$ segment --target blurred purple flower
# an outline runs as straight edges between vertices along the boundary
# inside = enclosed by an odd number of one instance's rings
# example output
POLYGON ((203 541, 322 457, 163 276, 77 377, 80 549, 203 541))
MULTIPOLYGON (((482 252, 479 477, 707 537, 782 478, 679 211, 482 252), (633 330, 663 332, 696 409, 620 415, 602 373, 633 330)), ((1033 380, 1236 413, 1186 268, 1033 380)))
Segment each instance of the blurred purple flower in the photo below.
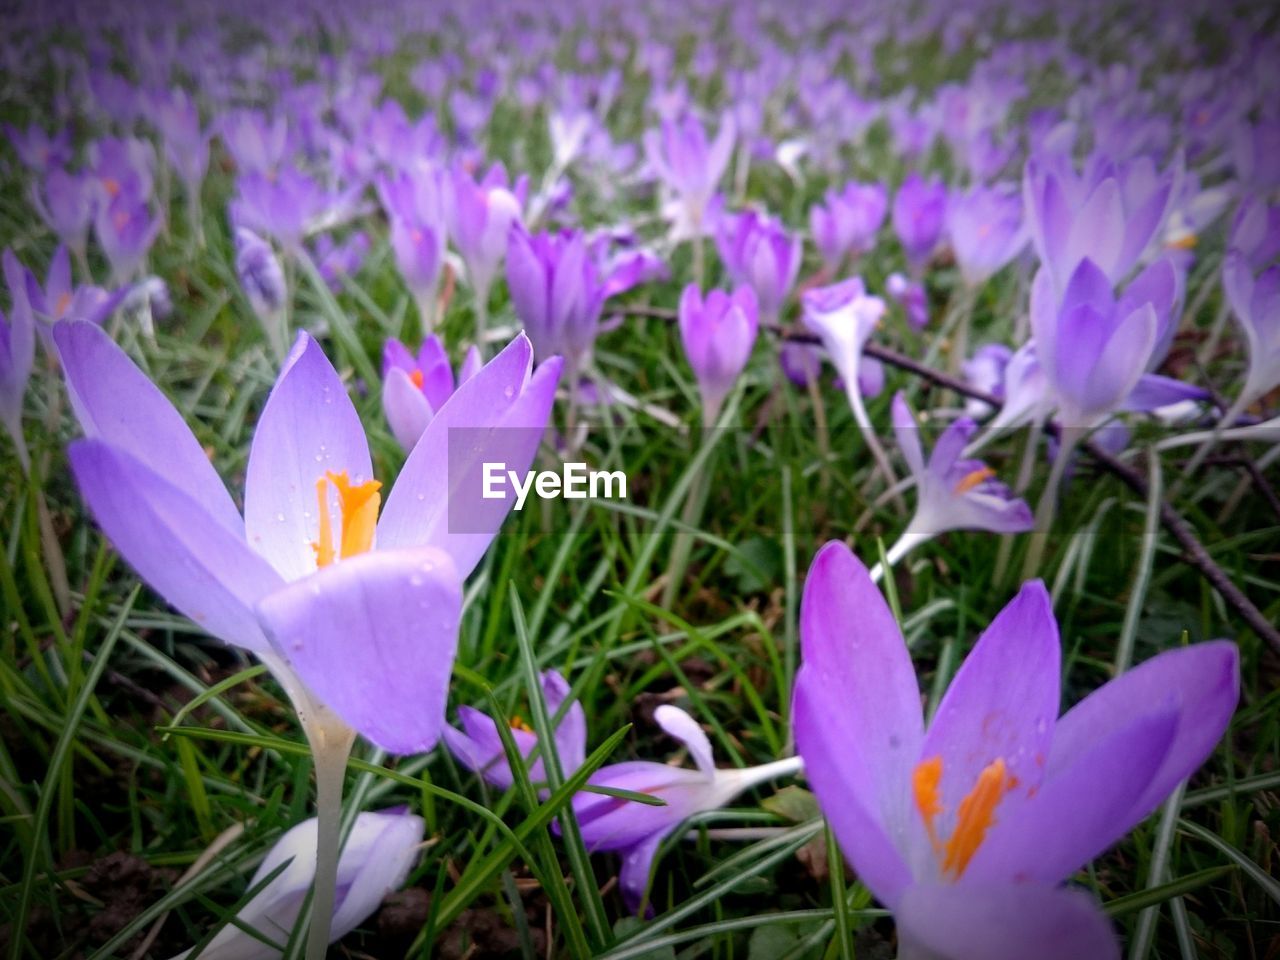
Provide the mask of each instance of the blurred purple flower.
POLYGON ((85 253, 89 227, 93 219, 98 192, 98 183, 89 173, 71 173, 59 167, 51 167, 44 176, 43 189, 40 193, 32 186, 34 206, 60 241, 81 256, 85 253))
POLYGON ((53 168, 66 166, 72 156, 72 141, 70 128, 60 127, 52 134, 47 133, 40 125, 32 123, 24 129, 6 123, 2 128, 22 163, 35 175, 40 175, 53 168))
POLYGON ((1270 266, 1255 278, 1253 269, 1245 256, 1237 251, 1229 251, 1223 265, 1223 283, 1228 300, 1246 338, 1249 353, 1247 378, 1235 406, 1237 413, 1268 393, 1280 383, 1280 266, 1270 266))
POLYGON ((289 167, 271 175, 253 172, 240 176, 237 181, 237 195, 230 205, 230 216, 233 226, 242 227, 273 238, 287 251, 299 250, 303 238, 321 227, 340 202, 310 175, 289 167))
POLYGON ((795 283, 802 260, 802 241, 798 235, 789 234, 780 222, 766 215, 749 210, 736 215, 727 215, 721 218, 717 229, 716 238, 720 256, 735 284, 750 286, 755 291, 760 315, 766 323, 777 323, 782 306, 795 283))
POLYGON ((107 203, 99 205, 95 217, 95 235, 111 267, 113 283, 118 286, 124 285, 136 276, 161 228, 161 220, 152 214, 147 202, 122 191, 107 203))
POLYGON ((252 174, 270 174, 280 167, 290 151, 288 122, 281 113, 270 117, 261 112, 252 110, 234 110, 222 115, 217 127, 223 143, 235 163, 237 171, 242 177, 252 174))
POLYGON ((11 251, 6 247, 2 256, 4 277, 9 290, 10 304, 7 317, 0 312, 0 419, 13 441, 23 472, 29 468, 29 457, 23 434, 22 421, 25 395, 34 360, 35 324, 27 293, 26 273, 11 251))
POLYGON ((894 197, 892 208, 892 223, 912 270, 919 270, 928 262, 939 242, 945 225, 948 200, 946 185, 939 179, 927 180, 913 172, 907 176, 894 197))
POLYGON ((278 357, 284 357, 288 342, 287 335, 289 293, 283 269, 271 245, 245 226, 235 229, 235 269, 242 288, 254 312, 262 327, 273 352, 278 357))
POLYGON ((742 286, 730 294, 713 289, 704 299, 697 284, 690 284, 685 289, 679 302, 678 321, 686 356, 695 373, 703 403, 703 425, 714 425, 722 403, 749 360, 758 330, 758 312, 755 294, 750 287, 742 286))
POLYGON ((644 149, 649 166, 666 187, 679 198, 682 212, 682 223, 690 236, 701 236, 707 207, 729 163, 735 141, 735 126, 730 114, 723 117, 714 140, 709 143, 703 126, 691 113, 677 119, 665 119, 658 129, 648 131, 644 137, 644 149))
POLYGON ((1009 960, 1031 956, 1048 960, 1118 960, 1120 953, 1110 922, 1089 896, 1062 884, 1143 820, 1209 756, 1232 716, 1238 697, 1239 655, 1231 642, 1208 642, 1164 653, 1111 681, 1059 718, 1061 645, 1049 597, 1041 581, 1030 581, 991 623, 961 666, 926 729, 917 677, 901 630, 865 568, 843 544, 832 542, 818 552, 805 584, 800 625, 803 660, 793 694, 793 724, 809 782, 845 855, 869 890, 895 914, 902 954, 968 960, 1009 960))
POLYGON ((436 413, 453 394, 456 388, 473 376, 483 366, 477 346, 470 347, 458 371, 456 383, 448 355, 438 337, 429 334, 423 341, 416 357, 399 340, 389 339, 384 343, 382 371, 384 381, 382 399, 384 413, 396 439, 406 451, 412 450, 436 413))
POLYGON ((335 241, 331 233, 323 233, 317 236, 311 246, 312 258, 318 271, 332 292, 337 292, 342 288, 344 281, 359 272, 370 247, 368 236, 362 231, 355 231, 341 241, 335 241))
POLYGON ((815 242, 829 268, 835 269, 848 257, 857 258, 871 251, 874 246, 876 235, 884 221, 888 207, 887 191, 883 184, 850 182, 840 191, 829 190, 825 196, 825 204, 816 204, 810 208, 810 228, 815 242))
POLYGON ((478 184, 464 168, 456 167, 449 176, 445 207, 449 234, 466 266, 466 273, 478 303, 487 304, 491 286, 505 256, 512 225, 520 221, 524 195, 527 191, 527 181, 523 176, 517 184, 509 186, 505 168, 496 163, 478 184))
MULTIPOLYGON (((988 343, 978 347, 970 358, 964 361, 960 369, 965 380, 971 387, 989 394, 1002 401, 1005 397, 1005 372, 1013 356, 1013 350, 1003 343, 988 343)), ((980 400, 968 399, 965 406, 966 415, 974 420, 988 417, 994 411, 990 405, 980 400)))
POLYGON ((947 232, 965 285, 976 290, 1016 257, 1025 247, 1029 238, 1023 219, 1022 198, 1016 188, 998 185, 993 187, 977 186, 953 193, 948 202, 947 213, 947 232))
POLYGON ((151 121, 160 133, 167 159, 190 195, 198 195, 208 166, 210 133, 202 128, 198 107, 190 95, 183 90, 176 89, 159 94, 153 98, 149 113, 151 121))
POLYGON ((913 328, 919 330, 927 326, 929 319, 929 309, 927 292, 923 283, 911 280, 899 272, 894 272, 887 277, 885 283, 885 292, 902 307, 908 321, 913 328))

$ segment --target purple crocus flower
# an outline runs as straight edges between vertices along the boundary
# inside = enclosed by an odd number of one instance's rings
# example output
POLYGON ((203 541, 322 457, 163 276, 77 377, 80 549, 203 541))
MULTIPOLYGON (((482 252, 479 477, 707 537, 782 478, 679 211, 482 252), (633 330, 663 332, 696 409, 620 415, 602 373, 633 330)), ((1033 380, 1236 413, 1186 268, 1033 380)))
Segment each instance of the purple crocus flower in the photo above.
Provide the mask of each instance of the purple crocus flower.
POLYGON ((750 768, 720 769, 715 766, 711 746, 703 730, 689 713, 666 703, 655 710, 654 719, 665 732, 685 745, 697 768, 693 770, 649 761, 631 761, 607 766, 597 771, 588 781, 590 785, 645 794, 665 800, 665 806, 646 805, 604 794, 582 791, 574 796, 573 805, 584 843, 589 851, 618 851, 622 856, 620 887, 629 908, 639 911, 659 844, 689 818, 697 813, 720 809, 748 789, 775 778, 795 773, 799 765, 794 757, 750 768))
POLYGON ((901 306, 910 325, 918 331, 928 325, 929 315, 928 295, 924 284, 910 279, 902 273, 893 272, 885 280, 885 292, 901 306))
POLYGON ((416 357, 397 339, 388 339, 384 345, 382 369, 384 383, 382 398, 384 413, 396 439, 407 452, 413 448, 436 413, 453 394, 456 388, 473 376, 482 366, 479 351, 474 345, 470 347, 459 369, 456 383, 448 355, 441 341, 434 335, 428 335, 423 341, 416 357))
POLYGON ((382 178, 377 183, 378 194, 390 224, 390 240, 398 270, 418 305, 425 329, 430 330, 435 326, 435 297, 440 272, 444 262, 446 238, 445 204, 440 173, 436 169, 425 166, 382 178))
POLYGON ((236 110, 224 114, 218 124, 218 131, 225 147, 232 157, 240 175, 273 173, 282 163, 290 149, 287 120, 281 113, 269 118, 261 112, 250 110, 236 110))
POLYGON ((709 143, 703 125, 689 113, 681 118, 664 120, 659 129, 647 131, 644 138, 645 154, 650 167, 666 186, 679 198, 685 231, 682 235, 701 236, 706 209, 728 165, 735 139, 735 126, 729 114, 722 119, 715 139, 709 143))
POLYGON ((121 304, 128 294, 127 287, 111 292, 92 284, 73 285, 68 248, 60 244, 53 254, 43 287, 30 269, 23 268, 28 299, 36 322, 36 331, 47 348, 53 350, 51 327, 60 320, 74 320, 102 324, 121 304))
POLYGON ((318 271, 332 292, 337 292, 342 288, 344 281, 358 273, 369 250, 370 243, 367 235, 362 231, 355 231, 341 241, 335 241, 330 233, 319 234, 311 245, 312 258, 318 271))
POLYGON ((1062 292, 1082 260, 1088 257, 1112 284, 1118 283, 1132 269, 1160 231, 1176 197, 1175 186, 1180 177, 1180 160, 1160 174, 1149 158, 1139 158, 1119 167, 1097 159, 1084 174, 1077 174, 1069 158, 1031 158, 1025 167, 1023 181, 1025 213, 1032 242, 1058 293, 1062 292))
POLYGON ((43 190, 38 192, 32 187, 34 206, 61 242, 82 257, 86 251, 88 230, 93 218, 98 192, 98 183, 90 174, 69 172, 60 167, 51 167, 44 177, 43 190))
POLYGON ((520 196, 526 189, 525 180, 512 189, 508 187, 505 169, 496 164, 479 184, 462 167, 455 168, 449 178, 445 208, 449 234, 465 264, 467 276, 482 311, 486 310, 491 285, 506 253, 511 225, 520 221, 522 202, 520 196))
MULTIPOLYGON (((961 372, 965 380, 971 387, 989 394, 1004 401, 1004 375, 1013 355, 1013 350, 1003 343, 988 343, 978 347, 970 358, 961 365, 961 372)), ((991 414, 992 406, 977 399, 968 399, 965 407, 966 415, 974 419, 981 419, 991 414)))
POLYGON ((939 179, 926 180, 914 171, 906 177, 894 198, 891 217, 894 229, 901 243, 907 259, 913 270, 921 269, 932 255, 940 240, 945 223, 947 206, 947 189, 945 184, 939 179))
MULTIPOLYGON (((261 937, 286 943, 296 923, 302 906, 316 879, 319 829, 317 818, 310 818, 291 828, 274 844, 249 881, 249 889, 257 887, 275 871, 280 870, 200 951, 201 960, 277 960, 281 952, 261 937)), ((425 821, 403 807, 358 813, 344 844, 337 867, 337 897, 329 930, 329 942, 333 944, 373 915, 387 896, 402 887, 418 855, 425 831, 425 821)), ((191 954, 189 950, 171 960, 183 960, 191 954)))
POLYGON ((926 464, 919 435, 919 427, 903 395, 900 391, 894 397, 892 407, 893 428, 898 444, 915 480, 917 495, 916 511, 900 542, 904 552, 944 532, 956 530, 985 530, 998 533, 1015 533, 1030 530, 1033 520, 1031 510, 1024 501, 1013 496, 1009 488, 996 478, 995 471, 979 460, 965 459, 962 454, 977 428, 976 422, 966 417, 953 421, 940 436, 926 464))
POLYGON ((808 290, 803 297, 805 327, 820 337, 831 361, 843 383, 860 424, 865 421, 870 428, 857 387, 863 348, 880 323, 887 309, 883 299, 868 295, 861 279, 856 277, 834 285, 808 290))
POLYGON ((756 294, 760 314, 768 324, 776 322, 780 315, 782 305, 794 285, 802 260, 802 243, 799 236, 789 234, 778 220, 753 211, 746 211, 736 215, 728 215, 721 219, 716 238, 720 255, 735 284, 751 286, 756 294))
POLYGON ((758 313, 755 293, 750 287, 740 287, 731 294, 713 289, 704 300, 697 284, 690 284, 685 289, 680 300, 678 314, 680 331, 687 358, 694 371, 703 400, 703 425, 708 426, 714 424, 723 401, 748 362, 758 331, 758 313))
POLYGON ((190 95, 178 88, 155 97, 149 116, 161 136, 168 161, 190 196, 198 196, 208 165, 210 133, 202 128, 198 107, 190 95))
POLYGON ((62 322, 54 331, 74 409, 88 438, 71 445, 69 458, 81 491, 99 525, 143 580, 210 635, 255 653, 282 682, 294 703, 309 714, 323 709, 389 752, 404 754, 430 749, 440 735, 461 609, 461 582, 477 564, 514 500, 482 498, 481 461, 504 461, 519 471, 528 468, 545 429, 560 368, 555 360, 531 372, 531 346, 520 336, 457 391, 438 413, 408 458, 379 516, 380 484, 375 480, 364 430, 343 382, 313 339, 300 333, 260 416, 248 458, 243 516, 194 435, 162 393, 97 326, 62 322), (458 428, 474 428, 480 439, 461 453, 448 437, 458 428), (467 531, 451 529, 454 514, 468 517, 467 531))
POLYGON ((1249 366, 1245 384, 1234 406, 1237 414, 1280 384, 1280 266, 1271 266, 1255 278, 1252 267, 1243 253, 1228 251, 1223 268, 1223 283, 1228 300, 1246 338, 1249 354, 1249 366))
POLYGON ((314 178, 298 170, 289 168, 270 175, 254 172, 240 176, 237 182, 237 195, 229 207, 232 224, 275 239, 288 251, 297 250, 305 236, 317 229, 338 203, 314 178))
POLYGON ((1087 894, 1061 885, 1137 825, 1209 755, 1229 722, 1238 697, 1238 653, 1233 643, 1217 641, 1166 652, 1113 680, 1059 718, 1061 646, 1050 600, 1042 582, 1030 581, 991 623, 957 673, 926 729, 916 675, 902 632, 862 563, 843 544, 832 542, 818 552, 805 584, 800 625, 803 661, 792 698, 795 737, 812 788, 843 851, 862 881, 895 916, 902 956, 979 960, 1080 960, 1118 960, 1120 954, 1110 922, 1087 894))
POLYGON ((529 233, 518 223, 513 226, 508 239, 507 276, 512 303, 539 359, 555 354, 563 355, 570 370, 580 371, 586 363, 599 330, 599 321, 605 300, 642 281, 649 265, 644 256, 629 256, 613 265, 609 271, 602 270, 581 231, 529 233))
POLYGON ((147 202, 122 191, 106 203, 99 206, 95 218, 95 235, 109 262, 114 283, 119 286, 127 283, 137 274, 158 234, 161 226, 160 217, 153 216, 147 202))
POLYGON ((1022 197, 1016 189, 1003 186, 975 186, 966 191, 954 193, 949 200, 947 210, 947 232, 965 285, 971 289, 977 289, 1016 257, 1025 247, 1029 238, 1023 219, 1022 197))
POLYGON ((1085 431, 1122 406, 1146 371, 1161 333, 1156 301, 1151 298, 1158 276, 1139 277, 1117 301, 1108 278, 1090 258, 1084 258, 1077 266, 1058 302, 1049 270, 1042 266, 1031 286, 1030 321, 1039 359, 1065 429, 1085 431))
POLYGON ((24 472, 29 468, 29 459, 22 428, 22 420, 25 395, 34 360, 35 323, 28 298, 25 272, 11 251, 6 248, 3 253, 3 273, 10 293, 10 305, 7 318, 0 312, 0 420, 11 437, 24 472))
POLYGON ((235 229, 235 269, 242 288, 276 356, 284 357, 287 343, 289 293, 283 269, 271 245, 245 226, 235 229))
POLYGON ((72 140, 70 128, 63 127, 50 134, 37 124, 30 124, 24 130, 5 123, 2 128, 22 163, 34 174, 40 174, 54 167, 61 167, 70 161, 72 154, 72 140))
POLYGON ((883 184, 850 182, 840 191, 827 191, 824 204, 816 204, 810 208, 810 227, 815 243, 829 268, 836 269, 849 257, 858 258, 873 249, 876 235, 884 221, 888 207, 887 191, 883 184))
MULTIPOLYGON (((506 790, 514 784, 514 778, 494 719, 470 706, 460 706, 459 713, 462 729, 446 726, 443 731, 444 742, 459 762, 499 789, 506 790)), ((556 752, 563 775, 570 776, 584 763, 587 735, 585 713, 580 703, 574 701, 567 707, 554 735, 556 752)), ((549 717, 554 717, 569 698, 570 686, 563 676, 552 669, 541 673, 542 691, 549 717)), ((511 734, 522 756, 527 759, 538 744, 538 736, 516 715, 510 720, 511 734)), ((540 755, 527 770, 529 781, 535 784, 547 781, 543 759, 540 755)))

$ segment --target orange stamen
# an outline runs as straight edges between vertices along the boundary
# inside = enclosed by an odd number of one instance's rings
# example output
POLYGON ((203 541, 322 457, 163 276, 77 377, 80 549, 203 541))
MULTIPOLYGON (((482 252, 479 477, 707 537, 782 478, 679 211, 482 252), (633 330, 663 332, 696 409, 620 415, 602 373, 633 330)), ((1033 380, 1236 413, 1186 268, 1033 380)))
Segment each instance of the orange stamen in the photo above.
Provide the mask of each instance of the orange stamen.
POLYGON ((317 566, 326 567, 337 558, 345 559, 368 550, 372 547, 380 501, 380 482, 372 480, 356 485, 351 485, 347 472, 326 472, 316 483, 319 512, 319 524, 318 539, 311 544, 316 556, 317 566), (338 495, 341 526, 338 548, 335 552, 328 499, 328 484, 332 484, 338 495))
POLYGON ((424 374, 420 369, 416 369, 410 372, 409 377, 414 386, 420 390, 423 388, 424 380, 424 374))
POLYGON ((963 495, 996 475, 995 471, 989 467, 983 466, 972 471, 964 476, 956 485, 954 489, 954 495, 963 495))
POLYGON ((61 319, 64 315, 71 302, 72 298, 70 293, 65 291, 58 296, 54 306, 54 319, 61 319))
POLYGON ((935 820, 943 811, 939 795, 939 786, 942 773, 942 757, 935 756, 918 764, 913 772, 912 785, 915 802, 923 818, 930 841, 936 853, 941 855, 942 847, 937 835, 935 820))
POLYGON ((509 725, 513 730, 519 730, 528 733, 534 733, 533 729, 524 721, 520 715, 516 714, 510 718, 509 725))
POLYGON ((987 831, 994 822, 994 812, 1006 792, 1012 788, 1013 778, 1008 775, 1003 759, 999 758, 982 770, 972 791, 961 800, 957 813, 955 829, 946 843, 942 867, 943 874, 950 873, 953 879, 959 879, 985 838, 987 831))
POLYGON ((1195 249, 1198 243, 1198 238, 1195 233, 1187 232, 1173 239, 1165 245, 1170 249, 1183 250, 1190 250, 1195 249))

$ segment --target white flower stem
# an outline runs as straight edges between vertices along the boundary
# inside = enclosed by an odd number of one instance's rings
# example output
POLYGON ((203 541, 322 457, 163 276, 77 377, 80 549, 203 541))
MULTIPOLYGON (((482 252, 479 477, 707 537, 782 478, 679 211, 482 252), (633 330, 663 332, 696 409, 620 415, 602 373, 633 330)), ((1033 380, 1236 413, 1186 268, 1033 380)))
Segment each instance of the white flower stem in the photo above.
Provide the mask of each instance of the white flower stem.
MULTIPOLYGON (((845 384, 846 393, 856 421, 863 435, 877 467, 883 478, 888 489, 894 488, 897 481, 887 456, 877 437, 866 411, 854 374, 854 382, 845 384)), ((898 509, 905 514, 907 509, 904 498, 896 494, 893 499, 898 509)))
POLYGON ((870 579, 877 584, 882 580, 887 568, 892 569, 912 550, 928 541, 929 535, 912 530, 910 526, 886 552, 885 557, 885 566, 877 562, 870 572, 870 579))
POLYGON ((325 708, 321 707, 316 716, 303 718, 304 728, 312 750, 316 777, 317 841, 316 870, 306 954, 307 960, 324 960, 327 950, 336 897, 338 862, 340 853, 343 785, 347 761, 355 739, 355 732, 336 718, 325 708))

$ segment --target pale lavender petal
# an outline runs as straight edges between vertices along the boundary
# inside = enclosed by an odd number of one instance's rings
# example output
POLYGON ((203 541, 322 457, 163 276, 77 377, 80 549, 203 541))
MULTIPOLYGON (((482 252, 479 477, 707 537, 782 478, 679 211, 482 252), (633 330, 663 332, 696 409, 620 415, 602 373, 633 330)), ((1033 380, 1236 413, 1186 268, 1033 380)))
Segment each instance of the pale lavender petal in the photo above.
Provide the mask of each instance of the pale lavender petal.
POLYGON ((173 486, 187 493, 208 515, 234 535, 241 536, 245 525, 228 491, 186 422, 160 390, 100 328, 89 322, 61 322, 54 326, 54 336, 73 408, 85 434, 92 439, 99 439, 130 455, 173 486))
POLYGON ((658 725, 670 736, 682 742, 688 750, 698 770, 709 776, 714 775, 716 769, 710 743, 705 733, 695 719, 686 712, 670 704, 662 704, 655 709, 654 718, 658 725))
MULTIPOLYGON (((346 473, 351 484, 360 484, 372 479, 372 467, 363 426, 340 378, 318 344, 304 332, 298 338, 267 401, 255 431, 248 462, 245 485, 245 527, 250 544, 290 581, 316 571, 316 557, 312 544, 318 540, 320 501, 317 485, 329 473, 346 473)), ((332 513, 332 530, 342 530, 336 498, 325 495, 325 503, 332 513)))
POLYGON ((904 458, 913 475, 919 477, 925 472, 925 463, 919 435, 919 427, 908 405, 903 393, 899 391, 894 396, 891 408, 893 430, 904 458))
POLYGON ((256 609, 275 650, 287 659, 300 680, 352 728, 383 749, 399 755, 428 751, 436 744, 442 727, 461 614, 461 587, 450 557, 437 549, 427 547, 410 550, 376 550, 333 563, 262 598, 256 609))
POLYGON ((207 512, 207 504, 180 489, 127 452, 97 439, 73 442, 68 452, 71 466, 83 496, 97 522, 114 546, 148 585, 209 634, 225 642, 254 651, 270 650, 253 611, 253 605, 267 592, 280 585, 280 577, 246 543, 241 533, 229 531, 207 512))
POLYGON ((411 451, 432 419, 432 409, 421 389, 416 386, 405 371, 397 367, 389 370, 384 381, 382 400, 384 413, 394 436, 403 449, 411 451))

